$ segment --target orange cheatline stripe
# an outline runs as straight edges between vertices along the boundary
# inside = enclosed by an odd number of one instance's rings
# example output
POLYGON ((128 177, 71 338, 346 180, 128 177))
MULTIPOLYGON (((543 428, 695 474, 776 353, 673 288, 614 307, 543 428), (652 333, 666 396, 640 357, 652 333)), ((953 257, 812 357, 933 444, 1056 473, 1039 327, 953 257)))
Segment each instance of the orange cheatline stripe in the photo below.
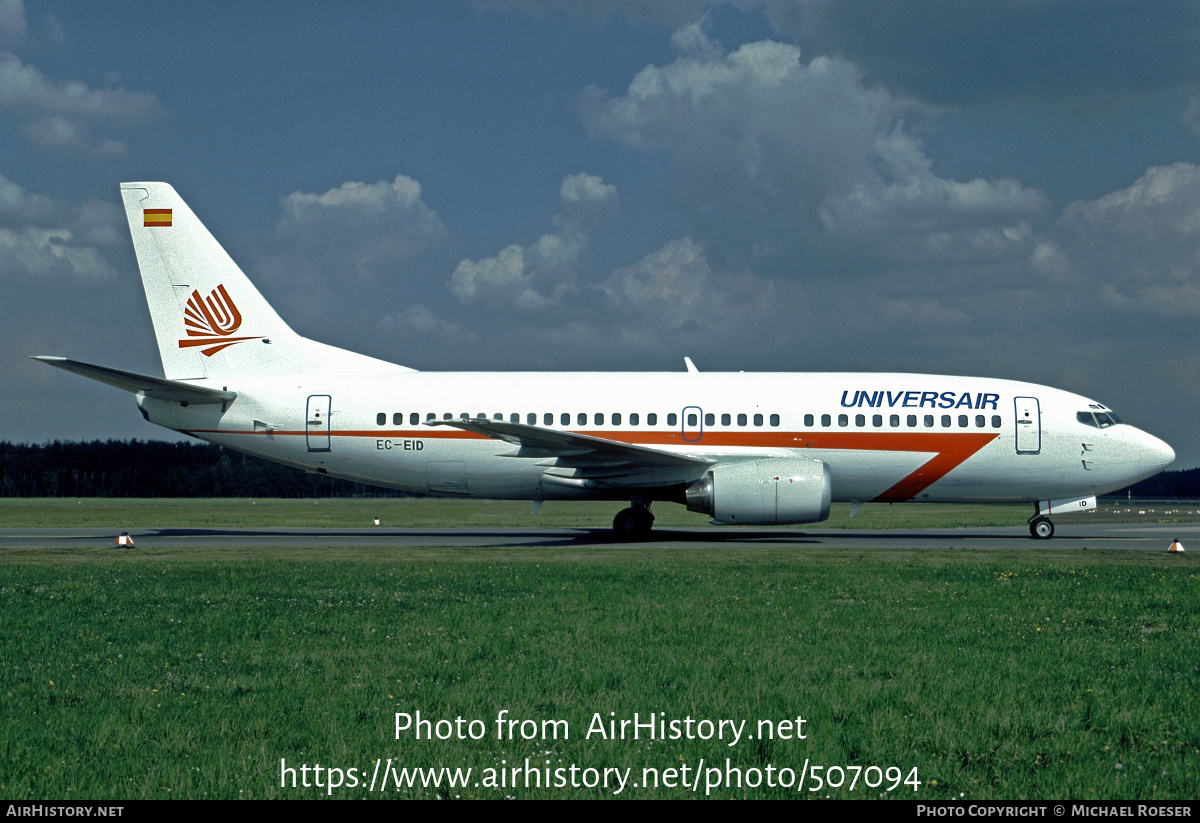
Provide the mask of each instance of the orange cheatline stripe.
MULTIPOLYGON (((937 433, 933 432, 720 432, 706 434, 702 443, 708 446, 733 446, 767 448, 804 448, 855 451, 885 451, 932 453, 932 457, 908 475, 875 498, 873 502, 901 502, 913 498, 1000 436, 998 432, 937 433)), ((427 430, 357 430, 329 431, 330 437, 406 437, 449 440, 493 440, 475 432, 443 430, 431 435, 427 430)), ((631 431, 590 432, 582 431, 577 433, 638 445, 678 445, 682 443, 696 444, 701 441, 683 441, 677 432, 631 431)), ((268 434, 261 431, 187 430, 193 434, 268 434)), ((270 431, 273 436, 304 436, 308 431, 270 431)))

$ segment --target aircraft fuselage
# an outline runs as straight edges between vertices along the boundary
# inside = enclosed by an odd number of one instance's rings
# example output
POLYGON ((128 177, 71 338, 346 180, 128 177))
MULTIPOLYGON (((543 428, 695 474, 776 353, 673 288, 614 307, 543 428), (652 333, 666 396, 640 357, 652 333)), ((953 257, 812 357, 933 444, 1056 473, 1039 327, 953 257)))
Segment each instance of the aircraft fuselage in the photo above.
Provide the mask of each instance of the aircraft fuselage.
MULTIPOLYGON (((752 458, 802 456, 828 464, 835 501, 1022 502, 1097 495, 1157 473, 1173 456, 1167 444, 1127 424, 1081 423, 1080 413, 1109 415, 1107 408, 1085 397, 1039 385, 999 379, 880 373, 400 373, 369 375, 311 374, 245 377, 236 384, 238 399, 226 405, 189 406, 143 398, 139 402, 151 421, 241 451, 342 478, 413 492, 504 499, 628 498, 631 483, 577 483, 551 471, 556 460, 517 456, 518 446, 475 433, 426 423, 430 420, 493 419, 570 432, 726 462, 752 458)), ((673 471, 647 472, 637 485, 646 499, 677 499, 677 487, 704 474, 699 468, 689 477, 673 471)))

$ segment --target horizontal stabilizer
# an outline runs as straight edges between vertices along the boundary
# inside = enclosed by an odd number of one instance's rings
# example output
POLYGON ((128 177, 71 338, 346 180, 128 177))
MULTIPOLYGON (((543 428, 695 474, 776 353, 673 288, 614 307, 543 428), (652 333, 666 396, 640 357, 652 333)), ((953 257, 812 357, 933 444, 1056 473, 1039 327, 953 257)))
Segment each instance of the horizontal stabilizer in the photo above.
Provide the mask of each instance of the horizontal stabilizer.
POLYGON ((132 392, 173 402, 193 404, 217 404, 230 402, 237 398, 237 393, 198 386, 183 382, 139 374, 52 356, 34 356, 32 359, 132 392))

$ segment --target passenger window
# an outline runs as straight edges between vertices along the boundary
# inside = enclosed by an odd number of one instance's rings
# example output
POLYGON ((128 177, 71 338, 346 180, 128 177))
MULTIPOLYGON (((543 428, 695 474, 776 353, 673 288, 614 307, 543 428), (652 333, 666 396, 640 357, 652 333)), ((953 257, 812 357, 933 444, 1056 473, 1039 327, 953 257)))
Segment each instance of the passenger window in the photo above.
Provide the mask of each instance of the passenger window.
POLYGON ((823 427, 827 427, 831 426, 831 415, 827 414, 823 414, 821 417, 821 424, 823 427))
POLYGON ((586 425, 587 415, 581 412, 577 414, 577 424, 581 426, 586 425))
POLYGON ((560 425, 565 426, 570 425, 570 417, 569 413, 561 413, 560 420, 560 425))
POLYGON ((612 423, 615 427, 621 425, 622 419, 621 413, 612 413, 612 423))
POLYGON ((747 425, 748 419, 746 414, 742 413, 737 415, 737 425, 743 427, 747 425))
POLYGON ((883 426, 883 417, 879 414, 875 414, 872 418, 872 425, 877 428, 883 426))
POLYGON ((804 417, 804 425, 807 427, 812 427, 814 424, 814 415, 810 414, 806 414, 804 417))
POLYGON ((998 415, 993 415, 991 418, 991 423, 992 427, 997 429, 1001 427, 1001 417, 998 415))
POLYGON ((639 413, 630 413, 630 425, 636 426, 639 425, 640 419, 639 413))
POLYGON ((418 425, 420 421, 419 413, 414 412, 410 414, 409 421, 411 425, 418 425))
POLYGON ((982 428, 986 426, 986 419, 984 415, 976 415, 975 421, 978 428, 982 428))
POLYGON ((756 413, 754 416, 754 425, 760 428, 763 424, 763 415, 760 413, 756 413))
POLYGON ((917 415, 907 415, 907 427, 916 427, 917 423, 917 415))
POLYGON ((678 419, 677 415, 674 413, 669 413, 667 417, 667 425, 673 427, 677 425, 678 419))
POLYGON ((690 427, 695 427, 698 422, 698 416, 694 413, 689 413, 687 417, 687 425, 690 427))
POLYGON ((402 425, 403 421, 403 413, 394 413, 392 421, 393 425, 402 425))
POLYGON ((465 421, 470 419, 470 414, 466 412, 462 412, 459 416, 461 420, 465 421))
POLYGON ((378 413, 376 418, 377 424, 381 426, 386 424, 386 413, 378 413))
POLYGON ((553 413, 544 413, 543 418, 543 425, 548 427, 553 425, 553 413))
POLYGON ((435 413, 429 412, 431 413, 427 413, 426 418, 428 420, 435 420, 436 418, 436 413, 435 413))
POLYGON ((715 425, 715 415, 711 413, 706 413, 704 420, 705 425, 710 427, 715 425))
POLYGON ((510 419, 508 420, 512 423, 520 423, 520 414, 515 412, 510 414, 510 419))
POLYGON ((721 426, 727 426, 731 425, 732 421, 732 416, 728 413, 723 413, 721 416, 721 426))
POLYGON ((594 421, 595 425, 600 426, 604 424, 604 413, 594 413, 594 421))
POLYGON ((536 425, 537 419, 537 414, 532 412, 527 413, 526 421, 528 425, 536 425))
POLYGON ((447 413, 443 413, 443 419, 446 420, 450 420, 454 419, 452 413, 446 412, 447 413))
POLYGON ((770 425, 773 427, 778 427, 780 424, 780 416, 777 414, 771 414, 770 417, 770 425))
POLYGON ((858 414, 855 418, 855 425, 859 427, 865 427, 866 423, 866 417, 862 414, 858 414))
POLYGON ((844 427, 848 426, 848 415, 844 414, 840 414, 838 418, 838 424, 840 427, 844 427))
POLYGON ((652 426, 657 426, 657 413, 648 413, 647 418, 647 425, 652 426))
POLYGON ((899 415, 895 414, 890 415, 889 422, 890 426, 894 428, 900 426, 900 420, 899 415))
POLYGON ((941 415, 941 426, 947 428, 951 426, 951 415, 941 415))
POLYGON ((958 420, 958 424, 960 428, 964 428, 968 427, 968 415, 959 415, 958 420))
POLYGON ((934 415, 924 415, 924 425, 926 428, 930 428, 934 426, 934 415))

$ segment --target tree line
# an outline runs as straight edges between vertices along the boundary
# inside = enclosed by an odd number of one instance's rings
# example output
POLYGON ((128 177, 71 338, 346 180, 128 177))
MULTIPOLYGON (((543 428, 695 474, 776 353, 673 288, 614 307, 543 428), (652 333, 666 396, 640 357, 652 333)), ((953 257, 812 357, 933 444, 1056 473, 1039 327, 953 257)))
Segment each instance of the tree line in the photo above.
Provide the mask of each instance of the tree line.
POLYGON ((0 497, 275 497, 298 498, 329 497, 398 497, 404 493, 307 472, 202 442, 132 441, 53 442, 37 445, 0 442, 0 497))
MULTIPOLYGON (((321 497, 399 497, 405 493, 306 472, 203 442, 132 441, 53 442, 37 445, 0 442, 0 497, 272 497, 304 498, 321 497)), ((1104 497, 1200 498, 1200 468, 1187 470, 1167 471, 1104 497)))

